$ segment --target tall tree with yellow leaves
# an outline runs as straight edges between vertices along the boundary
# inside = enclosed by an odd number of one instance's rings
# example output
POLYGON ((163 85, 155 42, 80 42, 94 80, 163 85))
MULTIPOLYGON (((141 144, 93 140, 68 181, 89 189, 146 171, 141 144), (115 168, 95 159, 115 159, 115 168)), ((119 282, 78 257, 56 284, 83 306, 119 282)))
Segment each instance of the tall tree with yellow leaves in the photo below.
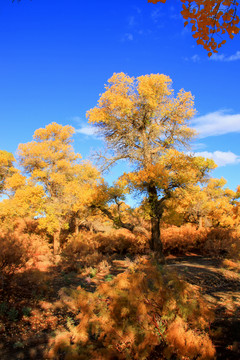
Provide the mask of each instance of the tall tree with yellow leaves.
POLYGON ((121 159, 127 159, 134 166, 135 171, 124 176, 122 182, 127 182, 132 189, 136 189, 146 193, 150 210, 152 234, 151 239, 151 249, 158 251, 162 256, 162 245, 160 237, 160 221, 162 216, 165 200, 170 197, 173 190, 178 187, 190 182, 196 182, 202 179, 211 167, 211 162, 185 155, 180 151, 187 147, 195 132, 187 124, 195 112, 191 93, 180 90, 175 98, 171 86, 171 80, 168 76, 161 74, 153 74, 132 78, 122 72, 112 76, 105 87, 105 91, 101 96, 96 107, 87 112, 90 123, 94 124, 98 130, 99 134, 105 138, 108 150, 112 153, 112 157, 102 156, 107 167, 121 159))

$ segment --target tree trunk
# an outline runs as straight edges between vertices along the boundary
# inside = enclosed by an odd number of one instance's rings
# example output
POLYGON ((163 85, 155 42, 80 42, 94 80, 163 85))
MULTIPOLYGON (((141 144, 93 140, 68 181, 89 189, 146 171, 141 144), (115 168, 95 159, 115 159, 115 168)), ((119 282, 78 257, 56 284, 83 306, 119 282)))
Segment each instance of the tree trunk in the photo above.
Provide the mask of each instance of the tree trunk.
POLYGON ((157 252, 158 256, 162 259, 164 258, 163 252, 163 248, 161 240, 160 231, 160 222, 162 215, 163 211, 162 202, 158 200, 157 190, 155 186, 154 185, 150 185, 148 189, 149 201, 151 209, 151 232, 150 249, 153 251, 157 252))
POLYGON ((199 216, 199 224, 198 229, 202 229, 203 227, 203 217, 201 216, 199 216))
POLYGON ((54 255, 58 255, 60 252, 60 230, 58 230, 54 233, 53 238, 53 249, 54 255))
POLYGON ((150 244, 151 250, 158 252, 161 256, 163 252, 163 248, 161 240, 160 231, 160 219, 158 218, 152 217, 151 220, 151 242, 150 244))
POLYGON ((79 233, 79 220, 76 216, 75 221, 75 235, 78 235, 79 233))

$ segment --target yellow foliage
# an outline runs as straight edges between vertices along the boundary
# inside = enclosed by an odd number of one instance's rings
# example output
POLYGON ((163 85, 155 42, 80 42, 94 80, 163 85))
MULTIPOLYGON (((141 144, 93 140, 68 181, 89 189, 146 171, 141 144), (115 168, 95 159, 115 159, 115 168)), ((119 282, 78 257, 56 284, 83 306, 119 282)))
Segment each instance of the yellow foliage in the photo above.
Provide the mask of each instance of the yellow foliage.
POLYGON ((239 209, 238 193, 225 187, 227 181, 223 178, 219 179, 209 178, 204 186, 196 185, 192 185, 187 188, 177 189, 172 197, 167 204, 167 210, 164 215, 164 221, 170 224, 176 225, 180 225, 185 222, 193 223, 201 227, 208 223, 215 227, 218 226, 228 228, 235 228, 239 225, 239 220, 238 207, 239 209))
POLYGON ((0 150, 0 193, 2 193, 4 191, 5 187, 5 181, 10 177, 16 172, 16 170, 13 166, 13 162, 15 161, 14 156, 10 153, 6 151, 0 150))
MULTIPOLYGON (((74 128, 70 126, 63 126, 56 123, 52 123, 41 129, 36 130, 33 136, 34 140, 28 143, 19 145, 18 152, 20 163, 29 177, 27 182, 32 186, 18 189, 15 194, 15 203, 20 202, 19 195, 21 190, 23 202, 29 197, 24 200, 24 195, 27 196, 26 191, 33 192, 38 190, 44 192, 38 195, 42 202, 35 209, 39 218, 39 227, 47 229, 49 234, 54 235, 54 250, 58 252, 60 231, 69 227, 70 220, 80 216, 86 210, 98 181, 100 177, 99 172, 88 162, 79 162, 80 154, 75 154, 72 145, 72 136, 74 132, 74 128)), ((11 183, 17 183, 17 179, 12 178, 11 183)), ((32 194, 31 198, 38 200, 32 194)))
MULTIPOLYGON (((173 96, 173 91, 171 87, 172 80, 167 76, 162 74, 153 74, 132 78, 123 73, 114 73, 105 86, 106 91, 101 95, 97 106, 87 112, 87 116, 90 122, 95 124, 99 128, 99 132, 102 133, 109 144, 116 144, 116 149, 120 151, 118 141, 123 142, 126 149, 139 148, 139 152, 143 141, 142 133, 147 130, 149 139, 157 139, 162 136, 166 136, 168 130, 172 130, 173 122, 175 125, 175 136, 188 137, 190 138, 195 132, 186 126, 178 132, 180 126, 186 125, 187 121, 194 115, 195 111, 193 108, 193 98, 190 92, 180 91, 175 99, 173 96), (146 119, 142 120, 145 114, 146 119)), ((157 148, 156 144, 152 143, 151 146, 157 148)), ((158 144, 161 145, 160 139, 158 144)))
MULTIPOLYGON (((172 81, 168 76, 161 74, 153 74, 132 78, 123 73, 114 73, 105 86, 105 92, 101 95, 97 105, 86 113, 90 122, 96 126, 99 132, 105 138, 108 148, 112 151, 113 157, 103 156, 106 168, 121 159, 128 159, 134 166, 135 171, 129 173, 120 178, 117 185, 122 190, 125 186, 132 190, 137 190, 146 193, 152 228, 151 249, 161 253, 161 242, 158 231, 166 200, 170 198, 175 188, 184 187, 204 181, 209 171, 215 166, 212 161, 190 156, 183 152, 183 149, 188 147, 189 142, 195 134, 194 130, 189 127, 189 121, 195 113, 193 98, 190 92, 185 92, 182 88, 175 98, 171 85, 172 81)), ((102 195, 100 199, 103 203, 107 196, 102 195)))

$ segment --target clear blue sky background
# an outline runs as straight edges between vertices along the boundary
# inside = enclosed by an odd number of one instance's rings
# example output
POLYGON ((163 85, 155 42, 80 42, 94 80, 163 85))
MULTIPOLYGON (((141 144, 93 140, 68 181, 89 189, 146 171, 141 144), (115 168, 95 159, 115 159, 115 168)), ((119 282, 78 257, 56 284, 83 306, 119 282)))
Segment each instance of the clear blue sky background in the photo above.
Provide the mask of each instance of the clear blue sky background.
MULTIPOLYGON (((172 78, 175 91, 183 88, 194 95, 197 114, 191 125, 199 131, 199 137, 193 145, 193 151, 212 158, 220 165, 213 173, 214 177, 223 177, 227 179, 227 186, 233 189, 240 183, 240 95, 239 89, 240 77, 240 36, 228 41, 220 50, 218 54, 209 59, 205 50, 196 44, 188 27, 184 28, 181 13, 181 0, 169 0, 164 4, 150 4, 145 0, 97 1, 61 0, 23 0, 19 3, 8 0, 0 1, 0 148, 15 153, 19 143, 31 141, 34 130, 53 122, 75 126, 77 132, 74 136, 74 147, 85 159, 93 151, 103 147, 103 143, 94 136, 86 121, 85 112, 95 106, 100 95, 104 90, 104 85, 114 72, 124 72, 133 77, 153 73, 164 73, 172 78)), ((106 177, 110 181, 121 174, 122 166, 118 166, 106 177)))

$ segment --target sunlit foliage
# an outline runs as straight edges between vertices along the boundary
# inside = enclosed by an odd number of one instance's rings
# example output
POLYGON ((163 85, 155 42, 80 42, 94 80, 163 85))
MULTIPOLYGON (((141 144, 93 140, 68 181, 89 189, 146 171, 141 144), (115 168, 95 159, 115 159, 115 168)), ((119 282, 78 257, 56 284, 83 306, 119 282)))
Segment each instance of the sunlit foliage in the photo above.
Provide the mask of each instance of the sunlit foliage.
POLYGON ((39 220, 40 226, 47 229, 48 232, 54 236, 54 245, 55 253, 59 252, 59 238, 61 230, 68 227, 69 223, 71 217, 75 217, 83 211, 86 204, 88 203, 99 175, 98 171, 89 163, 79 162, 81 155, 75 153, 71 144, 74 128, 70 126, 63 126, 56 123, 52 123, 41 129, 35 131, 32 142, 24 144, 20 144, 18 148, 18 153, 20 164, 24 169, 29 181, 35 186, 41 186, 44 192, 43 202, 39 220))
POLYGON ((225 187, 227 181, 223 178, 219 179, 210 178, 204 186, 196 185, 191 186, 186 189, 177 189, 173 197, 168 202, 166 211, 164 214, 164 219, 168 224, 179 225, 186 223, 193 223, 200 227, 205 226, 209 226, 229 228, 238 228, 240 220, 238 212, 239 201, 238 200, 238 193, 225 187))
POLYGON ((162 255, 162 247, 159 227, 166 199, 170 198, 174 189, 178 187, 184 187, 190 182, 194 183, 202 180, 214 165, 212 161, 199 158, 192 158, 182 152, 188 145, 195 133, 189 126, 189 121, 195 112, 193 105, 193 98, 190 92, 185 92, 182 88, 175 98, 169 76, 161 74, 153 74, 132 78, 123 73, 115 73, 108 81, 104 92, 100 97, 97 106, 87 112, 90 123, 95 125, 100 135, 104 136, 108 149, 112 151, 113 156, 102 155, 106 168, 121 159, 128 159, 136 170, 122 178, 119 183, 120 187, 126 179, 130 186, 146 192, 150 211, 149 212, 152 224, 151 248, 162 255))
POLYGON ((15 170, 13 164, 15 160, 13 155, 10 153, 6 151, 0 150, 0 194, 2 193, 5 187, 5 182, 8 177, 12 175, 12 174, 15 170))

